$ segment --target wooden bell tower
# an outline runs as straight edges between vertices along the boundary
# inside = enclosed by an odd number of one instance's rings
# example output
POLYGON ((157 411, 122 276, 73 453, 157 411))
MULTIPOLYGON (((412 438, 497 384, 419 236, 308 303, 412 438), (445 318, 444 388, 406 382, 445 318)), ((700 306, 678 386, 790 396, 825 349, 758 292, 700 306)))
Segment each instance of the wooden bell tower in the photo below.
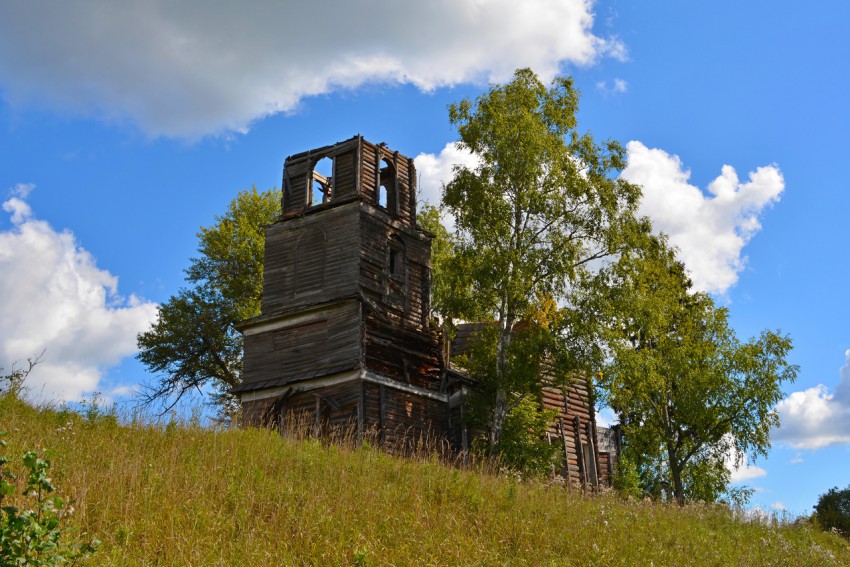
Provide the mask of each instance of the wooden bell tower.
POLYGON ((310 412, 324 425, 356 420, 358 428, 377 427, 385 436, 408 430, 446 434, 455 426, 450 418, 460 401, 445 377, 438 330, 429 325, 430 259, 431 235, 416 225, 416 179, 413 159, 357 136, 348 140, 288 157, 284 164, 282 216, 266 230, 264 283, 261 315, 238 325, 244 336, 244 380, 234 391, 241 398, 246 423, 258 424, 280 418, 285 412, 310 412))

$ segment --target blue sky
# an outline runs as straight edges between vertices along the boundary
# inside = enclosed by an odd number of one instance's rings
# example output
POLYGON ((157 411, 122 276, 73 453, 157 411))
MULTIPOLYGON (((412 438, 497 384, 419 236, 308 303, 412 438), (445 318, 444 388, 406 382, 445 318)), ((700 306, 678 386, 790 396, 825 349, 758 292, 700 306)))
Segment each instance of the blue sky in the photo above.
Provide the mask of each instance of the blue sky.
POLYGON ((298 9, 271 2, 233 8, 199 2, 128 2, 119 9, 94 3, 4 3, 0 8, 0 294, 0 368, 47 350, 31 381, 41 395, 77 399, 97 391, 121 401, 148 377, 134 360, 135 334, 147 326, 158 304, 178 290, 200 226, 210 224, 240 189, 279 186, 284 156, 360 134, 417 158, 423 198, 434 200, 454 161, 470 159, 451 146, 457 136, 447 122, 447 104, 482 93, 488 82, 508 79, 515 68, 529 65, 541 75, 571 74, 582 93, 579 128, 629 145, 630 163, 626 176, 645 185, 644 211, 679 245, 696 283, 730 308, 735 330, 745 339, 766 328, 790 333, 796 345, 790 359, 802 368, 778 409, 783 420, 770 455, 735 473, 756 490, 754 505, 807 514, 821 492, 850 483, 850 309, 847 299, 850 193, 843 169, 848 151, 850 76, 841 69, 850 54, 847 3, 741 2, 685 3, 569 0, 514 2, 371 2, 364 11, 349 3, 329 0, 298 9))

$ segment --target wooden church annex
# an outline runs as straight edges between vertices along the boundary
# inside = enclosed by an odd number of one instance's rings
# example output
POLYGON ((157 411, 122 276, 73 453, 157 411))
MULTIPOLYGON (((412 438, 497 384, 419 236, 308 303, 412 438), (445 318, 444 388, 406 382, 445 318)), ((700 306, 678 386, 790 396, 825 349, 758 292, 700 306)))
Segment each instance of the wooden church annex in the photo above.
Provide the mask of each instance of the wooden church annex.
MULTIPOLYGON (((464 396, 475 385, 452 362, 450 353, 461 354, 476 324, 462 327, 449 349, 441 330, 430 318, 430 260, 432 235, 416 224, 416 175, 413 160, 380 144, 372 144, 358 135, 348 140, 288 157, 284 163, 282 215, 266 229, 264 275, 261 315, 237 325, 244 337, 243 382, 232 391, 241 399, 244 423, 251 425, 278 423, 288 414, 310 415, 320 427, 355 426, 358 433, 376 429, 389 446, 424 435, 446 439, 456 451, 467 450, 469 441, 464 416, 464 396)), ((571 485, 608 486, 616 458, 616 436, 597 428, 588 383, 579 379, 567 389, 544 386, 541 405, 558 409, 558 417, 549 429, 549 441, 563 447, 563 467, 558 473, 571 485)))

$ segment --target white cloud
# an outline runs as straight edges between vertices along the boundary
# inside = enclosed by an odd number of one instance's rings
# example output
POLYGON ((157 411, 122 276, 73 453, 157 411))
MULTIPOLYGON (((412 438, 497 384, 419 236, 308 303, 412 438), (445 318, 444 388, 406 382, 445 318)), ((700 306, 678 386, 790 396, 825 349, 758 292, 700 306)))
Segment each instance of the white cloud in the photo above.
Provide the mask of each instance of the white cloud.
POLYGON ((609 428, 618 423, 619 419, 615 412, 610 407, 602 407, 600 410, 596 411, 596 422, 599 427, 609 428))
MULTIPOLYGON (((625 179, 642 185, 645 190, 640 212, 651 217, 656 228, 668 234, 672 243, 680 248, 682 257, 697 288, 706 291, 724 293, 734 284, 747 259, 742 255, 743 248, 760 228, 758 216, 768 206, 777 201, 784 188, 784 179, 776 166, 762 167, 750 173, 748 182, 740 182, 732 166, 723 166, 721 175, 709 184, 707 196, 698 188, 688 183, 690 172, 685 170, 678 157, 657 149, 649 149, 639 142, 633 141, 628 144, 629 165, 623 173, 625 179)), ((449 142, 438 154, 422 153, 415 158, 419 182, 419 200, 435 205, 440 204, 442 185, 454 178, 453 167, 460 164, 474 169, 478 164, 477 157, 449 142)), ((453 219, 445 217, 445 225, 453 227, 453 219)))
POLYGON ((8 371, 14 363, 37 355, 45 350, 43 361, 31 373, 26 384, 34 396, 50 399, 74 400, 96 389, 106 369, 136 351, 135 335, 147 327, 155 316, 156 306, 132 296, 125 298, 117 294, 117 278, 106 271, 98 268, 93 257, 78 245, 73 234, 67 231, 58 232, 47 223, 34 217, 30 206, 22 199, 34 187, 18 185, 1 207, 10 215, 12 227, 0 233, 0 365, 8 371))
POLYGON ((751 479, 763 477, 767 475, 767 471, 760 467, 753 465, 746 465, 746 464, 738 468, 732 467, 730 481, 734 483, 740 482, 751 479))
MULTIPOLYGON (((479 165, 479 158, 468 150, 462 149, 454 142, 449 142, 441 151, 439 155, 427 153, 422 153, 415 157, 415 164, 418 177, 418 200, 436 206, 440 205, 442 197, 442 186, 454 178, 454 167, 460 165, 473 169, 479 165)), ((451 214, 444 212, 442 220, 443 225, 450 231, 454 230, 455 220, 451 214)))
POLYGON ((472 81, 504 81, 518 67, 532 66, 542 77, 553 78, 564 64, 588 65, 603 56, 625 59, 625 48, 619 40, 601 38, 593 34, 593 0, 525 0, 436 0, 429 2, 378 1, 366 4, 339 0, 316 0, 310 3, 266 1, 252 3, 148 0, 113 3, 82 0, 75 2, 29 2, 0 4, 0 86, 12 103, 22 104, 36 100, 48 106, 132 121, 148 134, 189 137, 232 130, 245 131, 253 120, 296 108, 301 98, 371 82, 408 83, 425 90, 472 81))
POLYGON ((416 170, 419 177, 418 184, 418 199, 435 206, 440 204, 442 196, 442 186, 453 179, 454 175, 453 167, 457 165, 465 166, 470 169, 474 169, 479 163, 478 157, 467 150, 461 148, 454 142, 449 142, 441 151, 439 155, 428 153, 422 153, 415 157, 416 170))
POLYGON ((723 165, 720 176, 710 183, 706 193, 688 182, 690 173, 678 157, 659 149, 651 149, 636 140, 627 144, 629 163, 622 176, 629 181, 642 185, 644 193, 640 211, 652 219, 654 226, 669 235, 671 243, 680 249, 682 259, 690 271, 696 288, 713 293, 724 293, 736 282, 746 263, 746 257, 742 255, 743 248, 760 228, 759 215, 769 206, 778 201, 784 188, 784 178, 776 165, 761 167, 748 174, 748 181, 742 183, 732 166, 723 165))
POLYGON ((730 481, 733 483, 742 482, 746 480, 763 477, 767 475, 767 471, 760 467, 748 464, 748 457, 744 454, 740 454, 732 445, 730 451, 726 457, 725 462, 727 468, 731 474, 730 481), (740 466, 735 463, 740 462, 740 466))
POLYGON ((801 391, 793 392, 777 405, 781 425, 773 434, 773 439, 787 444, 796 449, 815 449, 837 444, 850 444, 850 348, 845 353, 845 364, 840 371, 841 378, 833 393, 823 384, 801 391))
POLYGON ((788 461, 789 464, 798 464, 804 462, 804 460, 801 453, 797 453, 793 458, 788 461))
POLYGON ((14 197, 17 197, 21 199, 26 199, 29 195, 35 188, 35 184, 29 183, 19 183, 14 186, 11 191, 11 195, 14 197))
POLYGON ((609 87, 607 81, 601 81, 596 83, 596 88, 605 95, 614 94, 619 94, 627 92, 628 88, 628 82, 622 79, 616 78, 612 81, 612 85, 609 87))

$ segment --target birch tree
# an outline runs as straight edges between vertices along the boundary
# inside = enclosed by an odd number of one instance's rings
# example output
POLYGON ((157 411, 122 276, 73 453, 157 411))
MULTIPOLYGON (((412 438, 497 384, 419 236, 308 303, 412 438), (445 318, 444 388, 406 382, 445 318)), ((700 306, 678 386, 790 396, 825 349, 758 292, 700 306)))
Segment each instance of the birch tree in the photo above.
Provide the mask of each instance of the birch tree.
POLYGON ((498 447, 507 414, 528 394, 512 380, 509 362, 514 326, 537 310, 539 297, 565 302, 574 288, 586 277, 593 262, 614 254, 626 246, 636 224, 635 211, 641 189, 617 177, 626 164, 625 150, 614 140, 598 144, 589 133, 578 133, 576 117, 579 95, 570 78, 556 78, 548 88, 528 69, 520 69, 507 84, 495 85, 475 100, 463 100, 449 107, 450 123, 458 129, 460 146, 479 156, 479 165, 472 169, 458 165, 454 179, 443 187, 443 207, 455 217, 454 269, 446 268, 466 297, 446 315, 471 320, 489 318, 496 322, 495 360, 486 391, 492 392, 488 433, 490 447, 498 447))
POLYGON ((774 407, 782 397, 782 384, 795 381, 798 368, 786 361, 792 345, 789 335, 766 330, 744 343, 738 339, 729 324, 727 308, 717 307, 707 294, 694 291, 684 266, 663 237, 649 237, 643 246, 627 251, 599 276, 607 281, 598 287, 609 291, 607 310, 596 311, 607 324, 610 362, 603 375, 602 385, 609 405, 617 412, 623 429, 627 451, 634 460, 653 468, 641 471, 645 481, 667 484, 672 497, 682 505, 687 499, 715 500, 729 483, 730 475, 725 463, 731 457, 739 467, 745 457, 766 456, 770 444, 769 431, 780 424, 774 407))

